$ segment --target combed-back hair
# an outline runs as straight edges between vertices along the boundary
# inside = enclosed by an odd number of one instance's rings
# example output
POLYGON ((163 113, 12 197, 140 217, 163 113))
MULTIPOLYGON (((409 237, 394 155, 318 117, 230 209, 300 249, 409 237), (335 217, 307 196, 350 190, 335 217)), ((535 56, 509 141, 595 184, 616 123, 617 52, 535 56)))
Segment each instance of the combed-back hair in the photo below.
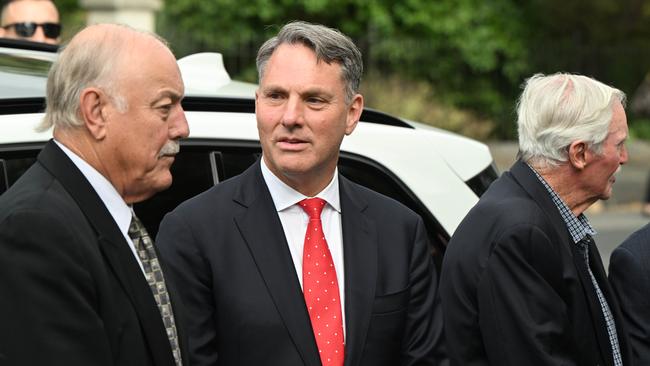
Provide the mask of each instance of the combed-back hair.
POLYGON ((265 68, 274 51, 282 44, 301 44, 311 49, 316 55, 318 62, 323 61, 329 64, 335 62, 341 66, 341 77, 345 84, 346 100, 348 104, 358 92, 363 71, 362 55, 360 51, 350 38, 339 31, 322 25, 309 23, 301 21, 294 21, 283 26, 277 35, 266 41, 259 49, 256 60, 258 75, 260 83, 264 75, 265 68))
POLYGON ((520 158, 528 163, 552 166, 567 161, 568 147, 574 141, 582 140, 596 153, 602 153, 602 143, 606 139, 613 112, 613 103, 617 101, 625 105, 625 93, 596 80, 585 76, 565 73, 557 73, 550 75, 536 74, 525 81, 523 91, 517 104, 519 147, 520 158))

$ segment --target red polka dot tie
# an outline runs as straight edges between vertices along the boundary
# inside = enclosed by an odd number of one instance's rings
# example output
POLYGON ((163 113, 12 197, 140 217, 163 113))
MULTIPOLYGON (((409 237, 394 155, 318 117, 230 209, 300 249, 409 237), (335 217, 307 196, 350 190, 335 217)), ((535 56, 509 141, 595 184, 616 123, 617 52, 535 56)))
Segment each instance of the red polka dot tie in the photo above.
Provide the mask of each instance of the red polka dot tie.
POLYGON ((326 202, 319 198, 304 199, 299 203, 309 216, 309 221, 305 237, 303 255, 303 265, 302 269, 304 298, 310 315, 313 330, 319 351, 322 365, 342 366, 344 362, 344 342, 339 292, 335 268, 332 259, 322 228, 321 213, 326 202))

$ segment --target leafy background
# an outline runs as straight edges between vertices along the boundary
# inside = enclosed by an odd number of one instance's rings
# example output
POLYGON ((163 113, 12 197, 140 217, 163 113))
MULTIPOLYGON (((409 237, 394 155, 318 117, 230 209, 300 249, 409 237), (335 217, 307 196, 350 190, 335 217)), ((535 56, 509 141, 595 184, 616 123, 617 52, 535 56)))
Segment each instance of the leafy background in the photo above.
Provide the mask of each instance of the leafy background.
MULTIPOLYGON (((585 74, 622 89, 633 102, 650 68, 650 2, 643 0, 487 0, 297 0, 166 0, 157 18, 157 32, 169 40, 177 56, 202 51, 217 51, 223 54, 227 69, 234 78, 255 82, 254 60, 257 48, 285 22, 298 19, 315 22, 338 28, 353 38, 363 51, 366 70, 362 87, 368 106, 458 132, 479 139, 515 139, 514 107, 523 81, 534 73, 571 72, 585 74)), ((84 15, 75 0, 56 1, 61 11, 67 38, 82 26, 84 15)), ((650 140, 650 105, 645 112, 642 108, 628 108, 628 117, 632 136, 650 140)))

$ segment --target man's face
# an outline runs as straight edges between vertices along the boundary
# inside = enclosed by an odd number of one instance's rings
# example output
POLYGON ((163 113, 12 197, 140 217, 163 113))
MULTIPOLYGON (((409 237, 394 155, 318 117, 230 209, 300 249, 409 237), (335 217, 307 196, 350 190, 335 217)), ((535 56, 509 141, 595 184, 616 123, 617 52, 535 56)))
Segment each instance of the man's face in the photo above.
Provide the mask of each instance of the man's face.
POLYGON ((342 79, 340 65, 335 63, 317 62, 316 56, 312 50, 303 45, 282 44, 276 49, 267 63, 256 97, 256 113, 258 129, 265 163, 276 176, 290 186, 306 195, 316 194, 328 184, 334 172, 338 159, 340 145, 344 136, 354 130, 363 107, 363 98, 357 94, 350 103, 346 103, 345 92, 345 85, 342 79))
POLYGON ((624 109, 620 102, 615 102, 613 106, 612 120, 609 127, 608 135, 602 145, 602 153, 593 155, 591 163, 586 166, 585 171, 586 174, 585 179, 591 195, 596 199, 608 199, 612 193, 612 187, 615 181, 615 174, 620 169, 620 165, 625 164, 628 159, 627 150, 625 144, 628 134, 628 129, 626 117, 624 109))
POLYGON ((125 51, 119 70, 123 70, 117 82, 118 87, 128 107, 125 111, 121 111, 118 103, 110 102, 106 110, 107 126, 107 134, 102 159, 111 163, 106 163, 109 179, 118 189, 127 203, 138 202, 170 186, 172 182, 170 170, 177 149, 178 139, 189 136, 189 128, 180 102, 184 92, 184 88, 180 73, 173 55, 163 46, 150 38, 134 44, 133 49, 125 51))
MULTIPOLYGON (((43 24, 50 24, 54 25, 52 28, 60 27, 58 10, 52 1, 44 0, 22 0, 12 2, 7 5, 3 13, 1 21, 0 37, 9 38, 24 39, 35 42, 39 42, 53 44, 58 44, 60 39, 57 31, 56 37, 49 37, 45 34, 45 30, 43 24), (34 28, 32 24, 25 25, 22 23, 35 23, 39 25, 34 28), (31 36, 26 35, 32 31, 35 31, 31 36)), ((46 25, 49 29, 50 25, 46 25)))

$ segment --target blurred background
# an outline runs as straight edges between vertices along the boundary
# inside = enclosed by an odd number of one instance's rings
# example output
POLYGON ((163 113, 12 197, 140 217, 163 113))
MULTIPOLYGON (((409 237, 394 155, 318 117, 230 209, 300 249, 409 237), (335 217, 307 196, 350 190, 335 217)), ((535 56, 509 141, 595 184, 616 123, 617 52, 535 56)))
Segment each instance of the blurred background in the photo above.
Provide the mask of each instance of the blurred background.
POLYGON ((258 46, 288 20, 298 19, 321 23, 338 28, 353 38, 363 51, 366 69, 363 87, 369 105, 403 117, 428 123, 481 140, 516 138, 513 120, 515 99, 525 78, 537 72, 547 73, 562 71, 586 74, 622 89, 629 97, 628 115, 632 137, 650 140, 650 79, 646 80, 650 65, 650 0, 530 0, 526 1, 508 0, 314 0, 129 0, 61 0, 56 2, 62 15, 66 38, 86 23, 88 7, 133 9, 148 6, 153 10, 155 31, 169 40, 178 57, 205 50, 223 53, 227 69, 233 78, 255 82, 254 59, 258 46))
MULTIPOLYGON (((201 51, 214 51, 222 53, 227 70, 234 79, 256 82, 255 57, 257 48, 285 22, 297 19, 320 23, 338 28, 351 37, 362 49, 366 69, 362 87, 368 106, 402 117, 427 123, 488 143, 499 167, 503 172, 514 161, 516 152, 515 103, 524 80, 535 73, 572 72, 588 75, 623 90, 628 96, 627 114, 630 131, 630 161, 618 178, 613 199, 591 209, 592 213, 611 212, 635 212, 615 225, 624 234, 648 221, 639 215, 650 164, 650 0, 489 0, 240 0, 57 0, 64 25, 64 41, 88 21, 114 21, 128 23, 136 19, 133 14, 145 10, 151 15, 143 23, 170 41, 172 48, 178 57, 201 51), (121 16, 108 17, 111 12, 123 12, 121 16)), ((602 216, 604 224, 616 222, 607 216, 602 216)))

